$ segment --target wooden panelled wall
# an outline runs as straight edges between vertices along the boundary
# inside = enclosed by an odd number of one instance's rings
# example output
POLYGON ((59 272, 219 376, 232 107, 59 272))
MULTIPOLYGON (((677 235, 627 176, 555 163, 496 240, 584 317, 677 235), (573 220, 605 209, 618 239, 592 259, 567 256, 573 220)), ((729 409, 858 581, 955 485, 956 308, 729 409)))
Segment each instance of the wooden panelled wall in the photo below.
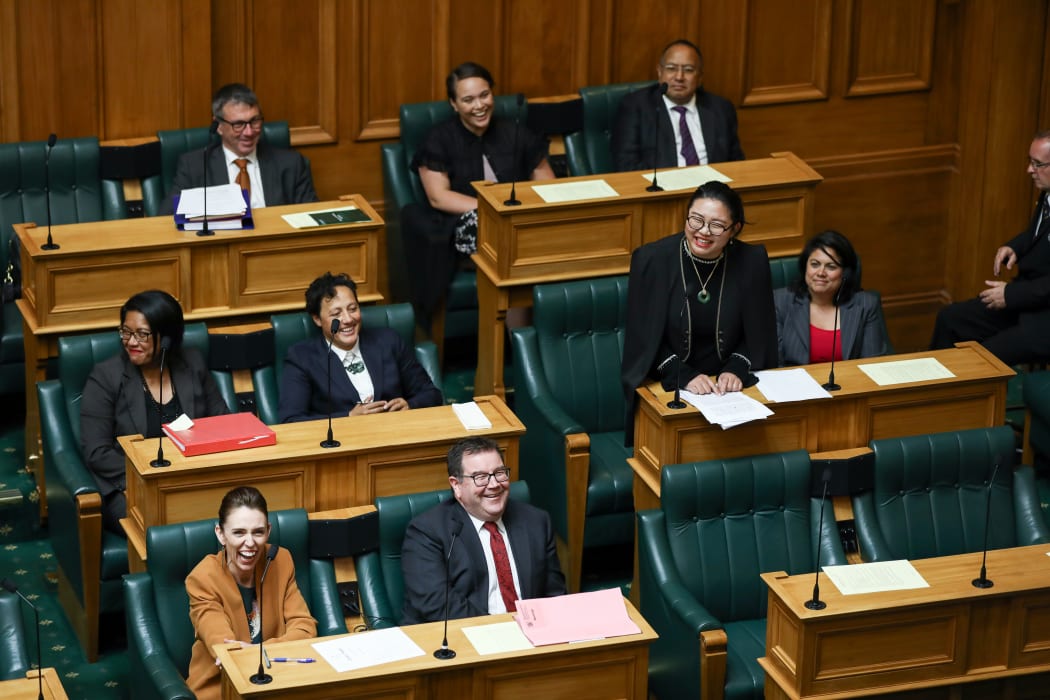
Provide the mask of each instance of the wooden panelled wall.
POLYGON ((838 228, 853 240, 863 256, 865 285, 883 291, 893 339, 899 349, 917 349, 927 342, 934 312, 947 299, 971 296, 989 274, 993 249, 1025 224, 1035 195, 1024 169, 1030 136, 1048 126, 1047 0, 664 0, 658 4, 625 0, 12 0, 0 0, 0 140, 13 141, 96 134, 104 140, 149 136, 158 129, 203 125, 209 117, 209 96, 216 86, 238 79, 255 86, 267 117, 291 122, 294 142, 310 158, 321 198, 359 191, 384 210, 378 146, 397 137, 399 104, 443 98, 443 78, 461 60, 477 60, 493 70, 499 91, 522 91, 532 97, 573 94, 580 86, 651 78, 661 46, 680 35, 696 40, 705 52, 705 86, 737 104, 743 148, 751 157, 791 149, 825 176, 817 197, 816 226, 838 228))

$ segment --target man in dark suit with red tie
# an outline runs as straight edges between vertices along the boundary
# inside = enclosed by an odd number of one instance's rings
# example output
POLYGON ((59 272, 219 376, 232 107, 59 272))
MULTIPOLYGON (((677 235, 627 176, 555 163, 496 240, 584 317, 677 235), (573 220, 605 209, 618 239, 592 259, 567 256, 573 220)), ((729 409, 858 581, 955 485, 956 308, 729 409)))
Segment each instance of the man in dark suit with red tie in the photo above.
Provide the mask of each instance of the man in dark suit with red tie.
POLYGON ((402 548, 402 566, 404 582, 404 601, 402 625, 444 620, 447 581, 451 586, 448 597, 449 617, 453 619, 515 611, 515 600, 562 595, 566 593, 565 581, 558 562, 551 522, 547 513, 528 504, 509 500, 509 471, 505 466, 497 444, 488 438, 468 438, 458 442, 448 453, 448 474, 453 496, 413 519, 408 526, 402 548))
POLYGON ((1003 269, 1018 271, 1012 281, 986 280, 987 287, 976 298, 952 304, 942 309, 938 314, 931 344, 933 349, 951 347, 955 342, 977 340, 1006 364, 1050 360, 1050 204, 1047 200, 1050 189, 1050 129, 1036 134, 1029 151, 1028 172, 1040 193, 1036 208, 1029 225, 1024 231, 997 250, 993 263, 994 276, 998 277, 1003 269))

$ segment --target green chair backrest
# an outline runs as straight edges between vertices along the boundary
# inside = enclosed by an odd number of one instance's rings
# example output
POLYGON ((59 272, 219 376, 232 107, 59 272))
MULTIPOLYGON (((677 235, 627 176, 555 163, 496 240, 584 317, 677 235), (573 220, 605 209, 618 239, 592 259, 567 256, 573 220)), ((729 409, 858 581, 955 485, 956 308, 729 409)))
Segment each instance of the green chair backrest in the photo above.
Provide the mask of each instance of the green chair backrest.
POLYGON ((621 100, 629 93, 652 85, 653 81, 637 82, 585 87, 580 89, 583 116, 582 149, 569 158, 570 175, 586 175, 613 172, 613 162, 611 154, 611 135, 621 100))
POLYGON ((26 673, 30 668, 30 661, 26 646, 26 640, 21 609, 22 601, 14 594, 3 591, 0 594, 0 681, 24 678, 26 673))

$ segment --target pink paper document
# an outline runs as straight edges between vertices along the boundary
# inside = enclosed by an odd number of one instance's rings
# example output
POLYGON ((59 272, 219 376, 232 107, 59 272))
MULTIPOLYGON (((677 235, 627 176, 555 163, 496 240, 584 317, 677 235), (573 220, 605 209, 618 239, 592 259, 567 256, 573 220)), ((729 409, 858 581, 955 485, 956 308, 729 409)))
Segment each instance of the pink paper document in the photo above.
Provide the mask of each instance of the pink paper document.
POLYGON ((518 601, 516 619, 523 632, 532 644, 536 646, 638 634, 642 631, 629 617, 622 595, 618 587, 600 591, 581 593, 548 598, 541 598, 518 601))

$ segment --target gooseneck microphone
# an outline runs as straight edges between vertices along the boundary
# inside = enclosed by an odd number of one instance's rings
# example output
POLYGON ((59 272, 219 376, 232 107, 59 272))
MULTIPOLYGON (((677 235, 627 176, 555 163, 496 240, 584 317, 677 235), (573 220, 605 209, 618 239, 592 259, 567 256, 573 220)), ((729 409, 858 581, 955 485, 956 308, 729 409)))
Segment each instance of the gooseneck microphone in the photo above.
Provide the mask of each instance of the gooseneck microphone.
POLYGON ((340 319, 332 319, 330 326, 330 331, 331 339, 328 345, 328 352, 326 356, 328 361, 328 389, 327 393, 328 409, 328 425, 327 438, 319 443, 322 448, 333 448, 338 447, 342 444, 334 439, 332 423, 332 403, 331 352, 335 334, 339 331, 340 319))
POLYGON ((451 583, 450 576, 450 560, 456 540, 463 527, 462 522, 457 520, 453 525, 451 540, 449 550, 445 560, 446 578, 446 585, 444 611, 444 634, 441 647, 433 652, 433 656, 440 660, 449 660, 456 657, 456 652, 448 647, 448 641, 447 632, 449 616, 449 603, 451 583))
POLYGON ((831 353, 831 364, 828 381, 821 386, 828 391, 839 391, 841 387, 835 380, 834 368, 835 364, 835 349, 838 342, 839 330, 839 299, 841 294, 842 286, 840 285, 835 297, 835 307, 834 322, 831 353))
POLYGON ((53 250, 61 248, 58 244, 54 243, 52 236, 52 222, 50 192, 51 192, 49 162, 52 150, 56 143, 57 139, 56 134, 51 133, 48 138, 45 159, 45 194, 47 214, 47 223, 48 229, 47 242, 41 246, 41 250, 53 250))
POLYGON ((36 648, 38 680, 38 700, 43 700, 42 683, 42 677, 43 673, 41 648, 39 611, 36 605, 30 601, 27 597, 18 590, 16 585, 7 578, 3 578, 0 582, 0 586, 11 593, 16 595, 33 610, 36 628, 36 648))
POLYGON ((214 146, 211 141, 213 135, 217 133, 218 121, 213 119, 208 131, 207 143, 204 150, 202 158, 203 162, 204 183, 203 196, 203 222, 202 229, 196 233, 199 236, 210 236, 215 234, 209 228, 209 224, 207 216, 207 199, 208 177, 208 158, 210 153, 214 146))
POLYGON ((677 410, 686 408, 687 404, 681 400, 680 389, 681 368, 682 364, 681 358, 676 353, 671 356, 676 363, 675 374, 675 387, 672 401, 667 402, 667 407, 677 410))
MULTIPOLYGON (((161 358, 160 365, 160 381, 158 407, 158 413, 160 417, 161 423, 163 423, 163 382, 166 354, 171 345, 171 339, 168 337, 163 337, 160 341, 161 358)), ((163 457, 163 429, 158 437, 157 458, 150 462, 150 467, 165 467, 170 466, 171 462, 163 457)))
POLYGON ((649 192, 657 192, 664 191, 662 187, 658 185, 657 178, 658 156, 658 145, 660 125, 665 115, 666 109, 662 97, 667 94, 668 86, 667 82, 660 82, 658 89, 658 98, 657 117, 655 127, 655 134, 652 151, 653 165, 653 177, 651 185, 645 189, 649 192))
POLYGON ((271 564, 280 548, 277 544, 271 544, 267 554, 267 560, 259 582, 259 594, 257 599, 258 605, 260 638, 259 651, 260 656, 258 669, 256 674, 252 675, 249 679, 253 684, 262 685, 270 683, 273 679, 271 675, 265 672, 263 659, 264 659, 263 643, 265 635, 263 624, 263 584, 271 564))
POLYGON ((822 610, 826 608, 827 604, 819 599, 819 576, 821 568, 820 555, 822 539, 823 539, 823 514, 832 470, 830 464, 825 467, 822 476, 823 488, 819 513, 818 528, 818 536, 816 546, 815 558, 816 564, 815 579, 812 599, 805 602, 804 606, 808 609, 813 610, 822 610))
POLYGON ((972 585, 977 588, 986 589, 994 586, 994 582, 986 577, 986 565, 988 546, 988 540, 990 525, 990 513, 992 489, 999 469, 1000 463, 1006 459, 1003 455, 997 456, 991 479, 989 482, 986 494, 986 515, 983 547, 982 562, 978 578, 972 580, 972 585))
POLYGON ((523 92, 516 95, 515 128, 512 155, 513 156, 512 187, 509 199, 504 201, 504 206, 520 206, 521 202, 516 197, 516 186, 517 166, 519 161, 518 150, 518 133, 520 129, 520 115, 524 100, 523 92))

